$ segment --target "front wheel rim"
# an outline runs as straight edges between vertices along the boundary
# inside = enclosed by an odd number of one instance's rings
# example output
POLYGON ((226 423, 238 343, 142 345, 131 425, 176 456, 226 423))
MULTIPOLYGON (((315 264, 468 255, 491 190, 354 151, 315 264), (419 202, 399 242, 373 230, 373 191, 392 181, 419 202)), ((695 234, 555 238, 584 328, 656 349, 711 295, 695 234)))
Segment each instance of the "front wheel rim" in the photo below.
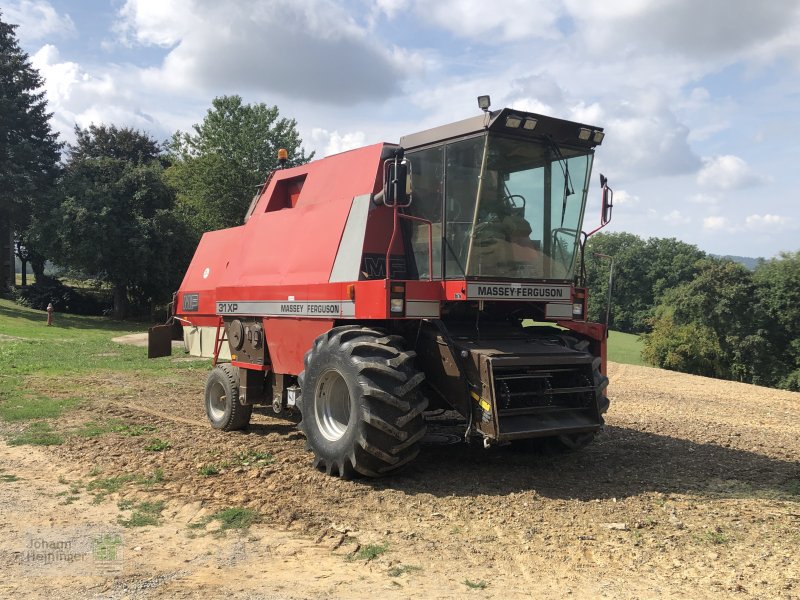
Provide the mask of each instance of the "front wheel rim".
POLYGON ((334 442, 340 440, 346 433, 349 425, 351 413, 351 402, 349 390, 343 377, 336 370, 329 370, 322 375, 317 386, 315 398, 315 414, 319 431, 325 439, 334 442))

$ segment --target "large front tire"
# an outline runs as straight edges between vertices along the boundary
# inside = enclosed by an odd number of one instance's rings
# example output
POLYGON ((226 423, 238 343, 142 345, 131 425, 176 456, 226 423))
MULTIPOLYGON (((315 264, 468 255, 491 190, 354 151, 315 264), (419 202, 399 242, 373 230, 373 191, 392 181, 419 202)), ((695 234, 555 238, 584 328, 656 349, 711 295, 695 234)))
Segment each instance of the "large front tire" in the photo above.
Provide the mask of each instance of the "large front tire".
POLYGON ((403 350, 402 338, 359 326, 346 326, 335 328, 317 338, 305 357, 305 368, 299 377, 301 396, 298 402, 302 417, 299 427, 306 435, 310 449, 315 453, 314 465, 329 474, 347 477, 357 474, 375 477, 394 471, 417 457, 426 428, 423 413, 429 403, 417 391, 425 376, 414 367, 415 352, 403 350))
POLYGON ((239 377, 238 368, 228 364, 219 364, 212 370, 207 379, 205 387, 205 406, 207 416, 213 428, 224 431, 228 431, 244 429, 249 425, 252 411, 252 405, 243 405, 239 400, 239 377))

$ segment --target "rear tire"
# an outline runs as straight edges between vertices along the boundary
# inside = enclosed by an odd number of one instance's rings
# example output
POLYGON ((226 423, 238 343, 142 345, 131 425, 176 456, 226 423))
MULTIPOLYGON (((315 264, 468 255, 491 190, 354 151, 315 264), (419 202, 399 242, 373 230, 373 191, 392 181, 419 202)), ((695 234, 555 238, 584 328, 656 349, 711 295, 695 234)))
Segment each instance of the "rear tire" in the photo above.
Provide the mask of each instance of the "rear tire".
POLYGON ((418 388, 425 376, 414 367, 415 352, 404 350, 400 336, 390 336, 381 331, 353 325, 335 328, 317 338, 304 358, 305 368, 299 377, 301 396, 297 404, 303 417, 298 427, 306 434, 309 447, 315 455, 314 466, 330 475, 349 477, 356 474, 377 477, 393 471, 408 463, 417 456, 426 427, 422 413, 429 402, 418 393, 418 388))
MULTIPOLYGON (((608 378, 602 374, 600 370, 602 362, 601 357, 596 357, 593 361, 592 365, 593 381, 596 391, 596 399, 601 422, 604 423, 603 415, 607 412, 610 402, 605 393, 609 382, 608 378)), ((595 438, 598 431, 560 435, 556 437, 557 441, 564 450, 571 451, 577 451, 589 445, 595 438)), ((569 348, 581 351, 587 351, 589 344, 588 340, 579 340, 571 336, 562 336, 569 348)))
POLYGON ((205 403, 206 413, 213 428, 224 431, 228 431, 244 429, 249 425, 252 411, 252 405, 242 405, 239 400, 239 369, 229 364, 219 364, 212 370, 207 379, 205 387, 205 403))

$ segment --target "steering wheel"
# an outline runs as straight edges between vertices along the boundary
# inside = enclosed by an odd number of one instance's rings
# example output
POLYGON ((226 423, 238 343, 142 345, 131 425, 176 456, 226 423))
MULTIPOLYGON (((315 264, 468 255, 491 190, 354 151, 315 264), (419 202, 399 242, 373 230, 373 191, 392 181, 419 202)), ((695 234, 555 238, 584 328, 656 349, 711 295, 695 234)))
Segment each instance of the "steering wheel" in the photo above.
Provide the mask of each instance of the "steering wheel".
POLYGON ((507 202, 511 209, 516 210, 521 210, 523 213, 526 206, 526 200, 523 195, 517 194, 509 194, 504 197, 504 201, 507 202), (518 206, 517 202, 521 202, 518 206))

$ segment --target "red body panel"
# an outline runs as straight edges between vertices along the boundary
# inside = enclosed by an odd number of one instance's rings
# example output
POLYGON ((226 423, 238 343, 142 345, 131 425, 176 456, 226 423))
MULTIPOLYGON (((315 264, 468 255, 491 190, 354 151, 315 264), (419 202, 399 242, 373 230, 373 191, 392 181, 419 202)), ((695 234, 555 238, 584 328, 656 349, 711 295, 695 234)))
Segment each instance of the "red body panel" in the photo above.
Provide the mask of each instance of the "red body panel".
POLYGON ((305 354, 312 346, 315 339, 333 327, 334 320, 314 319, 265 318, 263 322, 266 340, 268 341, 272 369, 277 373, 284 373, 299 374, 304 368, 303 359, 305 354))

